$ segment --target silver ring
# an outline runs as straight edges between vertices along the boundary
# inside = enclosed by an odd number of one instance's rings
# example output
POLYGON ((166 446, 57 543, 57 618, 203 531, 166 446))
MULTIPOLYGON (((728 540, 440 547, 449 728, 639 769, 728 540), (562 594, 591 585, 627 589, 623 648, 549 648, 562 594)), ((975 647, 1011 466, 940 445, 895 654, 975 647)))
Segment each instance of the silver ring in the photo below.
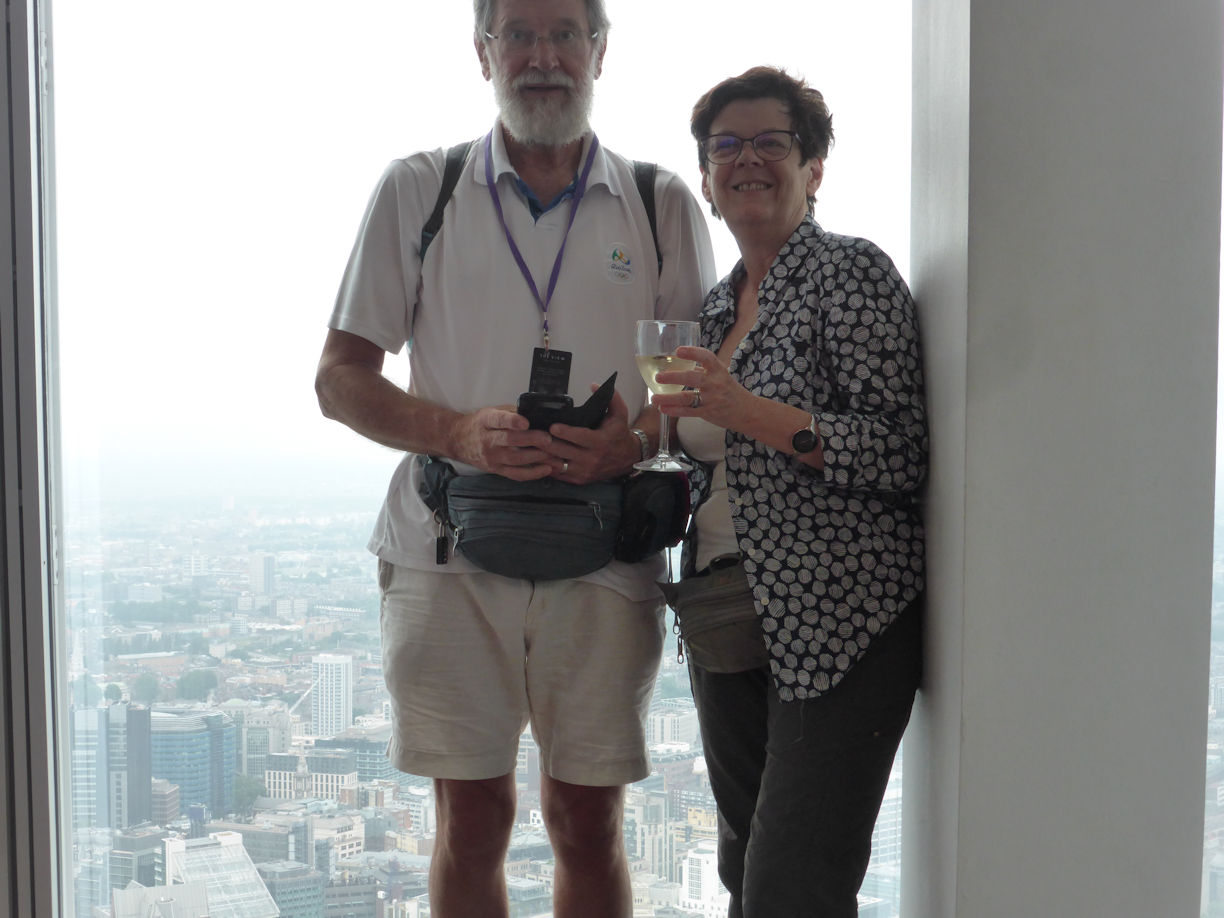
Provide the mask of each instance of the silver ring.
POLYGON ((694 397, 689 408, 693 409, 697 409, 701 407, 702 402, 700 389, 694 391, 694 397))
POLYGON ((568 473, 569 466, 569 462, 567 460, 563 460, 562 464, 561 473, 564 474, 568 473))

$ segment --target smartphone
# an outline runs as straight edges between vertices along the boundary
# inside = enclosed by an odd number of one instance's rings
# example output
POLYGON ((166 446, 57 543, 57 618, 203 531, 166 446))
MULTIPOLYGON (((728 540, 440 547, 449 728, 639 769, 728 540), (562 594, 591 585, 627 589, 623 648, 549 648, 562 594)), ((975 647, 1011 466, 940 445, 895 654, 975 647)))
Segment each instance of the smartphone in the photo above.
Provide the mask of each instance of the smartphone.
POLYGON ((528 418, 531 429, 548 429, 553 423, 561 423, 570 426, 594 429, 599 426, 607 412, 615 389, 616 375, 615 371, 591 396, 582 406, 574 406, 571 398, 567 395, 527 392, 519 396, 517 408, 518 413, 528 418))

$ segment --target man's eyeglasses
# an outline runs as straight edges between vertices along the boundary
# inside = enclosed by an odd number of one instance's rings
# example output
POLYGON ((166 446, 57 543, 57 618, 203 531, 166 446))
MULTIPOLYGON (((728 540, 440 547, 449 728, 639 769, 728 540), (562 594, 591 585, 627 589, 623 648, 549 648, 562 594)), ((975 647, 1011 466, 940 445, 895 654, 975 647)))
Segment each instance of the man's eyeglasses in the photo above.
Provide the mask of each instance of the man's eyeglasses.
POLYGON ((702 152, 708 162, 716 164, 725 164, 733 162, 738 158, 745 143, 750 143, 758 156, 764 161, 777 161, 787 158, 798 135, 793 132, 781 131, 767 131, 750 138, 741 138, 732 134, 712 134, 702 139, 701 146, 702 152))
POLYGON ((586 39, 595 40, 599 33, 595 31, 588 34, 572 29, 562 29, 546 35, 540 35, 531 30, 521 29, 508 29, 498 34, 484 33, 487 39, 500 41, 503 48, 509 53, 523 55, 530 54, 541 40, 550 42, 557 54, 575 54, 581 51, 586 39))

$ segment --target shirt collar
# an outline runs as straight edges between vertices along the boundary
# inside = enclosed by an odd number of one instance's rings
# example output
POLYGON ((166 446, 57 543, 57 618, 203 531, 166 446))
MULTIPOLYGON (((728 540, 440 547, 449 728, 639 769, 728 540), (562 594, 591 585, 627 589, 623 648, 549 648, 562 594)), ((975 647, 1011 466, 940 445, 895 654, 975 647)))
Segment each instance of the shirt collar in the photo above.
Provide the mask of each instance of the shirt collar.
MULTIPOLYGON (((493 173, 495 182, 500 182, 502 176, 508 174, 517 179, 517 175, 509 159, 500 120, 495 123, 493 130, 493 173)), ((601 184, 607 186, 615 193, 620 194, 620 188, 614 185, 611 179, 606 147, 601 144, 596 154, 588 181, 588 188, 601 184)), ((584 135, 579 163, 584 162, 594 135, 590 131, 584 135)), ((482 152, 475 171, 476 178, 481 184, 485 184, 485 178, 482 152)), ((483 142, 480 146, 483 152, 483 142)))

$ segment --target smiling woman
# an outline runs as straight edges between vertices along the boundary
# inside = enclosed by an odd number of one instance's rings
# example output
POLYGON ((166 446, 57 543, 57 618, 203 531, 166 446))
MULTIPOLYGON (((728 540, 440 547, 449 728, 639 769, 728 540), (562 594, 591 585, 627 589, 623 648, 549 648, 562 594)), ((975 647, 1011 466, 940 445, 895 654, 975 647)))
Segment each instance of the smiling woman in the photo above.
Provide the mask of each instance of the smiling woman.
MULTIPOLYGON (((133 879, 151 886, 157 842, 135 826, 144 819, 179 835, 220 832, 237 774, 291 788, 300 769, 320 767, 311 792, 323 795, 329 768, 355 765, 336 779, 335 808, 400 778, 382 758, 385 691, 362 634, 377 631, 375 593, 363 542, 399 453, 372 444, 321 418, 310 383, 337 290, 371 186, 390 159, 486 135, 502 98, 525 86, 548 94, 551 79, 589 90, 590 119, 603 145, 676 172, 699 198, 703 181, 688 123, 693 104, 708 87, 755 64, 778 64, 821 89, 838 118, 838 148, 816 180, 819 219, 832 230, 871 237, 905 266, 908 245, 909 5, 764 0, 746 18, 743 4, 712 0, 695 16, 687 4, 608 0, 609 24, 591 24, 595 35, 561 24, 491 20, 476 27, 469 4, 351 0, 255 0, 236 19, 203 2, 56 0, 52 18, 60 408, 63 472, 65 685, 84 686, 74 710, 60 712, 72 735, 59 755, 71 777, 66 800, 74 832, 65 850, 78 914, 110 905, 111 886, 133 879), (201 670, 217 676, 204 714, 148 709, 174 700, 184 675, 201 670), (315 722, 325 688, 352 694, 354 733, 324 737, 315 722), (308 657, 323 643, 353 660, 344 685, 315 685, 308 657), (570 60, 579 46, 597 52, 591 67, 522 68, 540 55, 570 60), (350 749, 344 762, 300 758, 309 744, 350 749), (509 61, 499 82, 472 39, 509 61), (306 554, 301 577, 276 568, 291 550, 306 554), (193 797, 171 814, 172 786, 193 797), (123 701, 98 708, 103 691, 123 701)), ((670 858, 656 842, 682 830, 664 822, 653 788, 630 790, 635 859, 654 883, 687 881, 688 907, 712 912, 725 892, 696 882, 714 855, 698 843, 670 858)), ((895 914, 899 855, 899 781, 888 784, 865 891, 881 917, 895 914)), ((651 724, 659 740, 696 741, 695 720, 681 668, 666 664, 661 689, 651 724)), ((711 189, 728 222, 707 215, 720 275, 741 256, 728 227, 747 210, 719 200, 726 186, 711 189)), ((394 791, 424 835, 434 830, 430 795, 399 785, 394 791)), ((772 150, 762 133, 780 125, 735 122, 733 109, 715 128, 772 150)), ((523 126, 522 135, 572 129, 552 115, 523 126)), ((695 753, 664 744, 657 751, 691 767, 695 753)), ((390 376, 407 383, 403 354, 386 358, 390 376)), ((192 842, 185 842, 179 879, 190 879, 192 842)), ((521 777, 531 807, 533 764, 521 777)), ((399 848, 425 845, 405 830, 399 848)), ((234 878, 256 871, 234 858, 234 878)), ((684 779, 699 789, 700 766, 684 779)))

